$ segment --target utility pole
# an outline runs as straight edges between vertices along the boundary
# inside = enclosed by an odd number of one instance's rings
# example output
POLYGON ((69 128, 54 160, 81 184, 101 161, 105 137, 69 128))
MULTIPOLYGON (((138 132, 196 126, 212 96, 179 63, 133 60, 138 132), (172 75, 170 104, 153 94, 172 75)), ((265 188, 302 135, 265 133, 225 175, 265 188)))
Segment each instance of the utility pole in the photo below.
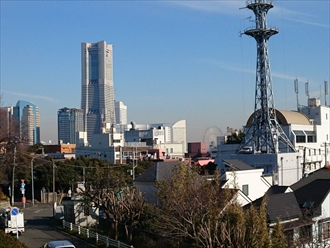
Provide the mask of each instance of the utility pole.
POLYGON ((306 147, 304 147, 303 150, 303 164, 302 175, 302 179, 305 175, 306 171, 306 147))
POLYGON ((53 216, 55 216, 56 212, 56 200, 55 197, 56 199, 55 195, 56 196, 55 192, 56 194, 55 189, 55 164, 53 159, 52 158, 53 172, 53 216))
POLYGON ((132 147, 133 149, 133 159, 132 168, 132 172, 133 182, 135 179, 135 169, 137 166, 137 161, 135 161, 135 154, 137 151, 137 147, 135 147, 135 153, 134 151, 134 147, 132 147))
POLYGON ((14 205, 14 180, 15 170, 16 154, 16 145, 15 143, 14 150, 14 156, 13 165, 12 180, 11 196, 11 201, 13 207, 14 205))
POLYGON ((31 191, 32 195, 32 204, 34 207, 34 172, 33 165, 33 161, 35 157, 34 156, 31 160, 31 187, 32 193, 31 191))
POLYGON ((325 167, 327 164, 327 144, 325 141, 325 167))

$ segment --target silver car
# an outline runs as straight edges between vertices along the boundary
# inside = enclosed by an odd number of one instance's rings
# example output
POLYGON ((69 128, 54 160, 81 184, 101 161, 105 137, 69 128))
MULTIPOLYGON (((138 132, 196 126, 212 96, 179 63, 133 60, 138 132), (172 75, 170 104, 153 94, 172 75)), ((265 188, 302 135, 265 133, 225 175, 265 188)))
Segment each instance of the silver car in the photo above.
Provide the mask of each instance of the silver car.
POLYGON ((46 243, 42 246, 39 248, 76 248, 70 241, 66 240, 59 240, 55 241, 50 241, 46 243))

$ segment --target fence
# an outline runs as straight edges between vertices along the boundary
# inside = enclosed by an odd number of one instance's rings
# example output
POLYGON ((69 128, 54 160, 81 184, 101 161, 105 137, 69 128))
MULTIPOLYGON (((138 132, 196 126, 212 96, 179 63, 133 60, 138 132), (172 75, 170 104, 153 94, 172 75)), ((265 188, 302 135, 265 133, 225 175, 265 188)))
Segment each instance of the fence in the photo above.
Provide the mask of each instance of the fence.
POLYGON ((63 219, 62 226, 63 224, 63 229, 68 228, 69 228, 70 231, 78 231, 76 232, 80 235, 84 235, 88 238, 94 238, 96 242, 97 243, 102 242, 107 245, 106 246, 106 247, 113 246, 111 247, 126 248, 135 248, 131 245, 128 245, 116 240, 114 240, 106 236, 101 235, 96 232, 90 230, 86 228, 81 227, 81 226, 70 223, 64 220, 63 219))

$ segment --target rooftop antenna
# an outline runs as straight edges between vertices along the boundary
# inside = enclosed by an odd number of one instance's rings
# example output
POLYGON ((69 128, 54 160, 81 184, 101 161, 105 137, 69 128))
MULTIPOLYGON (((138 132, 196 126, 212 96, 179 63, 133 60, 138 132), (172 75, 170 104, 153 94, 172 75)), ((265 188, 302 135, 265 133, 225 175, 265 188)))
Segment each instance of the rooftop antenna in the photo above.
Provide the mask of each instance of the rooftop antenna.
POLYGON ((327 106, 327 102, 328 88, 328 82, 326 81, 324 81, 324 85, 325 95, 325 106, 327 106))
POLYGON ((307 81, 305 84, 305 93, 308 99, 308 104, 309 102, 309 97, 310 99, 309 91, 309 87, 308 86, 309 82, 307 81))
POLYGON ((267 28, 267 13, 273 6, 272 2, 269 2, 265 0, 255 0, 253 1, 247 1, 246 7, 254 12, 255 16, 255 27, 244 30, 244 34, 248 35, 254 38, 257 44, 257 60, 256 71, 255 94, 255 103, 253 117, 251 124, 246 132, 241 144, 237 147, 236 154, 244 151, 243 147, 251 147, 254 153, 276 154, 280 152, 279 145, 281 143, 281 148, 285 148, 289 151, 295 152, 295 149, 291 142, 286 135, 279 124, 276 117, 276 112, 273 95, 271 71, 268 52, 268 41, 271 36, 278 33, 278 28, 267 28))
POLYGON ((299 112, 299 105, 298 92, 299 94, 298 85, 298 79, 296 79, 298 78, 294 79, 294 85, 297 101, 297 109, 299 112))

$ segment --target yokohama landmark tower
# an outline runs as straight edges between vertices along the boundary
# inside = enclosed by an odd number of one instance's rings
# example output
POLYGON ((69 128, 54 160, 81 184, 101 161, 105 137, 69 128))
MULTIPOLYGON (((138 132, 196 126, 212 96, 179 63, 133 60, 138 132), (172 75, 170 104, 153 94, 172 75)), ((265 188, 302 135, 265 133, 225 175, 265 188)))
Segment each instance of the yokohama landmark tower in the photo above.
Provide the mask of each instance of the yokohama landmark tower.
POLYGON ((87 133, 87 138, 90 143, 91 141, 92 134, 97 134, 102 133, 102 129, 106 128, 107 124, 112 125, 115 121, 115 108, 114 95, 113 72, 113 62, 112 45, 107 45, 105 41, 101 41, 97 43, 82 43, 81 47, 82 67, 82 86, 81 107, 84 112, 84 128, 87 133))

